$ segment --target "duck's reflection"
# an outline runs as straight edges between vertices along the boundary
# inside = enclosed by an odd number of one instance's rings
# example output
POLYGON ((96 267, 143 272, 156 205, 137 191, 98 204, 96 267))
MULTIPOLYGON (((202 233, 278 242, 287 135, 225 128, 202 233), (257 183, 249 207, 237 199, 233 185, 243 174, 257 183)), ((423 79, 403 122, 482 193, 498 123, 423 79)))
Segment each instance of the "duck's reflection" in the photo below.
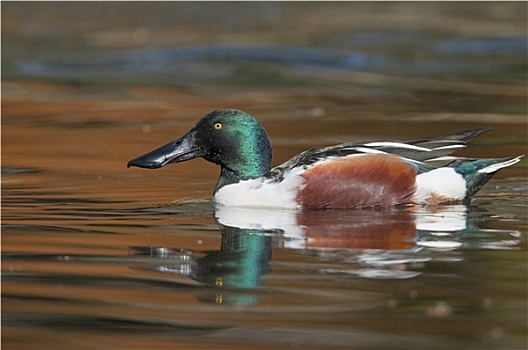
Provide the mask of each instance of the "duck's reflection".
POLYGON ((213 292, 206 292, 196 296, 203 301, 212 301, 218 304, 252 305, 258 303, 258 297, 252 293, 242 293, 241 290, 254 288, 261 284, 261 277, 269 271, 268 265, 272 255, 272 237, 264 234, 258 229, 243 229, 219 224, 222 236, 220 250, 205 255, 185 249, 175 249, 163 247, 131 247, 131 253, 135 255, 145 255, 155 258, 167 259, 167 264, 155 266, 153 269, 160 272, 184 275, 202 283, 212 286, 217 290, 213 292))
POLYGON ((258 292, 253 288, 259 286, 263 275, 270 271, 269 265, 272 255, 272 248, 281 248, 315 252, 325 256, 347 252, 346 261, 357 265, 355 269, 343 271, 323 271, 327 273, 351 273, 368 278, 411 278, 421 273, 412 270, 431 259, 430 254, 420 254, 419 250, 454 250, 462 245, 458 238, 468 225, 467 213, 468 209, 464 204, 430 208, 422 207, 384 209, 380 210, 315 211, 267 210, 220 207, 216 210, 215 217, 222 235, 221 247, 218 251, 204 254, 183 249, 170 248, 132 247, 133 254, 148 255, 153 257, 167 259, 167 264, 156 265, 155 271, 184 275, 211 286, 214 292, 200 295, 200 299, 226 304, 249 305, 258 303, 258 292))
MULTIPOLYGON (((271 237, 262 235, 260 231, 219 225, 222 234, 221 249, 196 260, 196 266, 191 277, 196 280, 223 289, 227 293, 214 293, 214 303, 222 303, 242 305, 251 305, 258 303, 258 297, 251 293, 241 293, 240 290, 253 288, 261 284, 261 277, 269 271, 268 265, 272 255, 272 248, 271 237), (239 292, 229 292, 229 290, 238 290, 239 292)), ((200 297, 206 300, 211 300, 211 295, 205 294, 200 297)))
MULTIPOLYGON (((215 215, 218 224, 225 229, 229 227, 238 228, 243 232, 250 230, 264 234, 280 233, 281 242, 285 248, 299 249, 330 250, 362 250, 366 249, 387 250, 406 250, 414 248, 420 244, 419 237, 432 233, 434 237, 445 236, 450 236, 450 232, 463 231, 467 225, 467 207, 463 204, 437 207, 416 207, 363 210, 303 211, 284 211, 221 207, 216 210, 215 215)), ((441 248, 451 243, 446 243, 449 237, 441 240, 436 247, 435 242, 430 243, 431 248, 441 248)))

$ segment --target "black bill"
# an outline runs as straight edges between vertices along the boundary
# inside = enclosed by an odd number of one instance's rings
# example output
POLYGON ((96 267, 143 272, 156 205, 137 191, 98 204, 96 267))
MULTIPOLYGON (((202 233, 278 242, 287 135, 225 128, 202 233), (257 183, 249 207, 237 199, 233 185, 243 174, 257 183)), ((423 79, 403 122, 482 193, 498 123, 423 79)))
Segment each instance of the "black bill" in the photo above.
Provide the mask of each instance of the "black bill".
POLYGON ((171 163, 182 162, 202 156, 204 154, 202 150, 195 142, 195 131, 192 130, 181 138, 143 155, 133 159, 128 162, 127 167, 135 166, 137 167, 154 169, 159 168, 171 163))

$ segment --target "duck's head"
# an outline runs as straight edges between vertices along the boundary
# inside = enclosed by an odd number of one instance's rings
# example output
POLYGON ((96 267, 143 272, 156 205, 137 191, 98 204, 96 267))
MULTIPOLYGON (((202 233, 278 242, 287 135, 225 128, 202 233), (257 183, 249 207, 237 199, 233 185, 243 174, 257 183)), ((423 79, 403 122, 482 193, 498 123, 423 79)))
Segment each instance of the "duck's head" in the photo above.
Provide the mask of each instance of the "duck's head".
POLYGON ((242 111, 234 109, 220 109, 209 113, 202 117, 192 129, 182 137, 148 153, 128 161, 128 167, 133 166, 153 169, 162 167, 168 164, 181 162, 200 157, 221 166, 221 174, 216 189, 228 184, 237 182, 241 180, 258 177, 269 171, 271 167, 271 145, 264 129, 260 123, 250 115, 242 111))

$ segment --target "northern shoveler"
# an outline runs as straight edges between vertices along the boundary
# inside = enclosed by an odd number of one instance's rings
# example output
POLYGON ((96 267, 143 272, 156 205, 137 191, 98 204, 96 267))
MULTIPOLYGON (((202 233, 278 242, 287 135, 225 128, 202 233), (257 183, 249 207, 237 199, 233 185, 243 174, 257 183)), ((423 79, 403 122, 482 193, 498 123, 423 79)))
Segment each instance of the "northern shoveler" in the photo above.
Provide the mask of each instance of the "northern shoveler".
POLYGON ((437 138, 400 142, 347 143, 323 148, 315 148, 302 152, 284 163, 272 169, 271 164, 272 155, 270 142, 262 125, 248 113, 234 109, 220 109, 204 115, 191 130, 182 137, 146 154, 131 160, 127 165, 145 168, 159 168, 171 163, 181 162, 200 157, 221 166, 221 172, 214 191, 213 200, 220 205, 250 207, 303 208, 354 208, 416 204, 434 204, 459 201, 475 193, 500 169, 517 163, 522 156, 497 159, 472 159, 449 156, 455 151, 464 147, 466 142, 490 130, 490 128, 468 130, 437 138))

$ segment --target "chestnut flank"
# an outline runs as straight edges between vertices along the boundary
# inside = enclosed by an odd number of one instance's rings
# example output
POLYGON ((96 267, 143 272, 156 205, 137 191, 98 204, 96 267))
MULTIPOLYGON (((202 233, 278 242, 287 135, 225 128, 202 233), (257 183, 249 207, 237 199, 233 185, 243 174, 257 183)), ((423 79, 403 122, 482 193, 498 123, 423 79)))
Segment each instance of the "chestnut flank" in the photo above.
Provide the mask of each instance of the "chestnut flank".
POLYGON ((305 185, 297 195, 297 201, 305 208, 322 208, 320 209, 366 207, 381 206, 385 207, 394 205, 411 203, 415 189, 416 169, 398 156, 374 154, 376 155, 368 155, 352 156, 323 162, 308 169, 301 175, 305 180, 305 185))

